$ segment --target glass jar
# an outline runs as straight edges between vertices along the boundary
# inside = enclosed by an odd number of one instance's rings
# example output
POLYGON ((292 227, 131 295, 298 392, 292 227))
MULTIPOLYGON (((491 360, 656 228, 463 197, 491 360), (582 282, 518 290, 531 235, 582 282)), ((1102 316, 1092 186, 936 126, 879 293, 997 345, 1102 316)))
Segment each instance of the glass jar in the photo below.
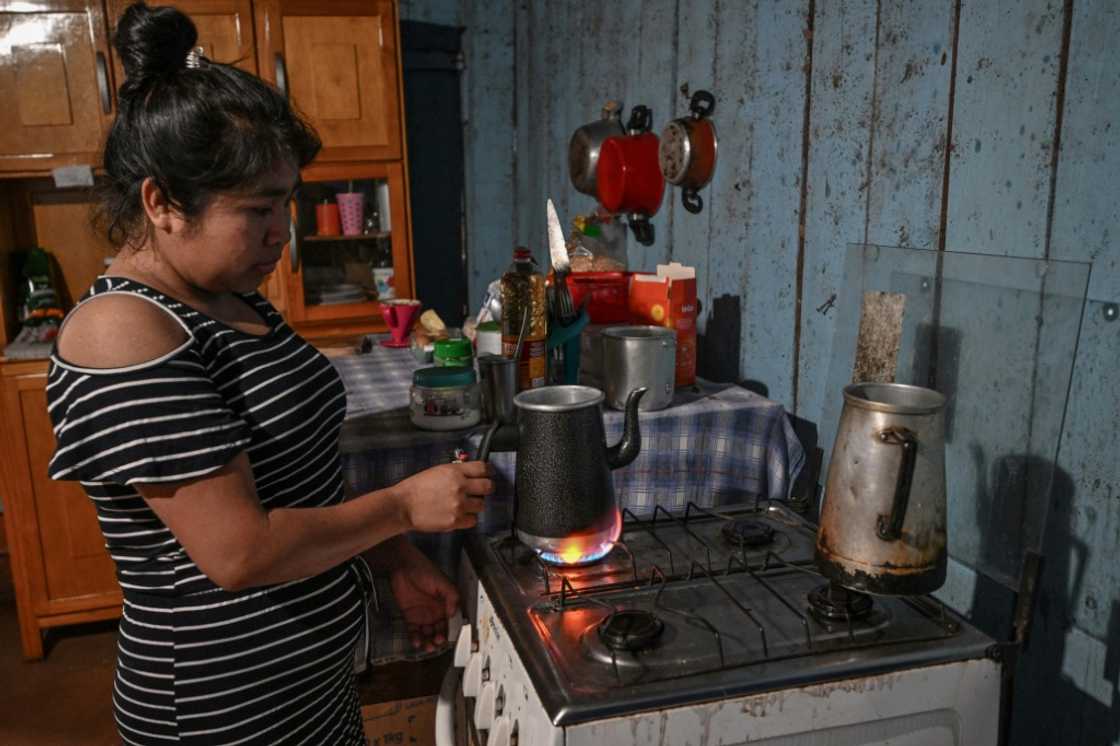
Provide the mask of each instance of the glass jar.
POLYGON ((481 419, 481 395, 474 368, 454 366, 422 368, 415 371, 410 396, 410 419, 416 427, 427 430, 444 431, 468 428, 478 424, 481 419))

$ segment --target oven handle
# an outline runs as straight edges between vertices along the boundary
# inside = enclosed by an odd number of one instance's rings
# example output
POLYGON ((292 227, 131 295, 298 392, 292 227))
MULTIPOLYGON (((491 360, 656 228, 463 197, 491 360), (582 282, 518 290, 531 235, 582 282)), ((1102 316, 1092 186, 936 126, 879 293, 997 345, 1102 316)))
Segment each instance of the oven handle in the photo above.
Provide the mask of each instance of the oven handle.
POLYGON ((435 746, 456 746, 455 719, 455 701, 459 685, 459 669, 453 665, 448 670, 444 677, 437 700, 435 718, 435 746))

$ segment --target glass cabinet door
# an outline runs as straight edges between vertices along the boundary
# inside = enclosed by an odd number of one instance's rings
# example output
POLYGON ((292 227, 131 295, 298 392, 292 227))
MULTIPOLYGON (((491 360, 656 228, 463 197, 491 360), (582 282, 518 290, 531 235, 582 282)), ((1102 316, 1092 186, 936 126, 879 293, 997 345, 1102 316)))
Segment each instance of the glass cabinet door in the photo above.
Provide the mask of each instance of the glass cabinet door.
POLYGON ((306 318, 323 318, 349 315, 348 310, 368 311, 368 305, 363 309, 348 309, 344 307, 395 298, 397 294, 395 278, 392 233, 392 210, 388 180, 380 177, 349 180, 303 182, 297 192, 295 229, 298 254, 294 273, 306 318))

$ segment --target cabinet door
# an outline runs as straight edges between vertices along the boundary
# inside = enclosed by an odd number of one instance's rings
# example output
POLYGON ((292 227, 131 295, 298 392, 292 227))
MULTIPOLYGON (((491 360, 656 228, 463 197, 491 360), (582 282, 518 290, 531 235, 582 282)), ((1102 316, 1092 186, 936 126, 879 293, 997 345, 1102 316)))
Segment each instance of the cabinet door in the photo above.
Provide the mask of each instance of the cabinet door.
POLYGON ((260 73, 286 91, 295 106, 310 119, 324 142, 320 161, 399 159, 402 154, 397 21, 396 6, 389 0, 341 0, 329 4, 305 0, 272 0, 256 4, 258 36, 261 40, 260 73))
MULTIPOLYGON (((251 5, 251 0, 153 0, 147 4, 154 6, 172 5, 190 16, 198 31, 198 46, 202 47, 207 58, 219 62, 234 65, 256 75, 257 68, 251 5)), ((130 3, 130 0, 110 0, 108 5, 114 30, 120 16, 130 3)), ((118 83, 123 80, 123 72, 120 66, 120 61, 115 59, 114 66, 118 83)))
POLYGON ((113 96, 104 16, 99 0, 43 0, 33 3, 0 0, 0 102, 0 171, 29 173, 69 164, 97 164, 101 139, 112 119, 113 96))
POLYGON ((47 469, 55 441, 46 407, 45 375, 10 377, 4 387, 6 428, 10 437, 10 465, 25 478, 12 481, 19 487, 10 496, 21 537, 21 551, 30 587, 30 597, 36 614, 64 614, 99 605, 94 598, 102 596, 104 605, 119 603, 120 595, 113 564, 105 548, 94 509, 89 498, 76 482, 57 482, 48 478, 47 469))

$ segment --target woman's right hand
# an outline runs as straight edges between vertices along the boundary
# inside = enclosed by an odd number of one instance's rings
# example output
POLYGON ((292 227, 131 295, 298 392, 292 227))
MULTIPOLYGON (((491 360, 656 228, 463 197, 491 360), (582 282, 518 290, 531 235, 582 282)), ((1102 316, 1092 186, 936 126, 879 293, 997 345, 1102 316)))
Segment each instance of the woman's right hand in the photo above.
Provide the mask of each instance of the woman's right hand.
POLYGON ((441 532, 474 527, 477 523, 477 517, 484 507, 483 497, 492 493, 493 485, 486 462, 470 462, 446 464, 430 468, 404 480, 397 485, 397 489, 404 519, 410 530, 425 532, 441 532))

